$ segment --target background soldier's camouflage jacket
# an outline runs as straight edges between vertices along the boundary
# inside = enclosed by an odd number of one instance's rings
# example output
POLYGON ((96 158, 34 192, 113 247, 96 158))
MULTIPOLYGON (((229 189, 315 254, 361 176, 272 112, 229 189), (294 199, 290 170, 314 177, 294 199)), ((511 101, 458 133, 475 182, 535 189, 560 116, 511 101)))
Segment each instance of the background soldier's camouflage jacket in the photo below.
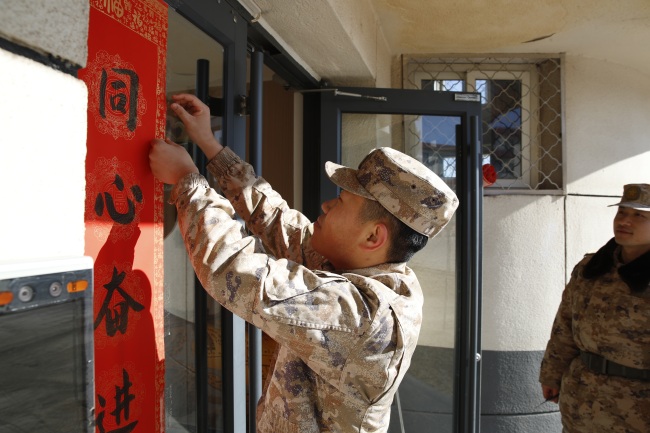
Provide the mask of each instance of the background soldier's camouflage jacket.
POLYGON ((413 272, 404 264, 391 264, 339 273, 328 272, 328 262, 310 247, 311 223, 301 214, 289 208, 284 200, 261 178, 256 178, 251 167, 225 147, 207 166, 232 204, 209 188, 205 178, 196 174, 187 175, 172 190, 171 201, 177 205, 179 225, 192 263, 203 286, 220 304, 261 329, 280 344, 274 370, 270 375, 258 407, 258 433, 364 432, 386 432, 389 423, 390 409, 394 394, 410 363, 420 330, 423 298, 419 284, 413 272), (233 219, 235 210, 245 220, 248 229, 263 241, 266 255, 254 238, 245 236, 240 223, 233 219))
POLYGON ((588 369, 578 354, 580 350, 600 355, 613 362, 638 369, 650 369, 650 287, 634 293, 621 278, 618 272, 618 248, 611 259, 612 266, 602 275, 593 279, 586 279, 583 273, 585 267, 594 255, 589 253, 573 270, 570 282, 565 289, 541 366, 540 383, 560 390, 559 402, 564 432, 598 433, 603 432, 650 433, 650 381, 636 380, 596 373, 588 369))

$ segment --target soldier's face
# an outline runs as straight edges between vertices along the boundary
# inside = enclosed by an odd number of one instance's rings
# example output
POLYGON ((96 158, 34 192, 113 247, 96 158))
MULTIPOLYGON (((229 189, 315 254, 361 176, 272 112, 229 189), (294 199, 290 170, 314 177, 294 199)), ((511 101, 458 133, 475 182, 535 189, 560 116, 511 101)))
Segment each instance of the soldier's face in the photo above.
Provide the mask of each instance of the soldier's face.
POLYGON ((613 225, 616 242, 625 249, 633 249, 641 254, 650 250, 650 211, 644 211, 623 207, 619 207, 613 225))
POLYGON ((347 265, 358 251, 356 247, 362 236, 362 225, 359 221, 359 215, 366 199, 350 192, 343 190, 337 198, 324 202, 321 206, 323 213, 314 224, 314 231, 311 242, 314 249, 329 260, 336 269, 350 269, 347 265))

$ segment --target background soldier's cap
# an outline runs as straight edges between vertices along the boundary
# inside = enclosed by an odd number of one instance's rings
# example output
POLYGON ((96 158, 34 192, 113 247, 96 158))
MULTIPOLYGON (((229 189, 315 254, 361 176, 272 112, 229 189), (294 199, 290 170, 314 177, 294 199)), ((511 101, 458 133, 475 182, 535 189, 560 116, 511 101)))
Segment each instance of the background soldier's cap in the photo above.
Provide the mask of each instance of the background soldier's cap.
POLYGON ((624 186, 623 195, 620 202, 609 206, 616 206, 632 208, 640 210, 650 210, 650 184, 628 184, 624 186))
POLYGON ((455 193, 436 175, 419 161, 392 148, 382 147, 371 151, 359 165, 357 170, 330 162, 325 163, 326 173, 333 182, 343 189, 366 198, 377 201, 393 215, 417 232, 430 237, 435 236, 451 219, 459 203, 455 193))

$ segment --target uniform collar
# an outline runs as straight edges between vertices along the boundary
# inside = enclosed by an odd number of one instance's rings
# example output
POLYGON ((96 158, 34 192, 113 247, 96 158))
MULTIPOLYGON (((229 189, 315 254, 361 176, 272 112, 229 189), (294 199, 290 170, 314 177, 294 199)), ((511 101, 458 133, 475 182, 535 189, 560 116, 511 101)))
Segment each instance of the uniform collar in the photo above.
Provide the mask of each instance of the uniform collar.
POLYGON ((650 282, 650 252, 644 254, 632 261, 626 264, 620 263, 620 246, 616 243, 613 237, 609 242, 596 252, 587 263, 583 270, 583 276, 587 279, 593 279, 601 276, 609 272, 613 267, 617 269, 622 280, 629 286, 632 291, 638 292, 646 290, 650 282))
POLYGON ((370 267, 350 270, 340 271, 341 274, 346 273, 352 273, 368 277, 370 277, 381 274, 394 273, 407 274, 407 267, 405 262, 401 263, 386 263, 370 267))

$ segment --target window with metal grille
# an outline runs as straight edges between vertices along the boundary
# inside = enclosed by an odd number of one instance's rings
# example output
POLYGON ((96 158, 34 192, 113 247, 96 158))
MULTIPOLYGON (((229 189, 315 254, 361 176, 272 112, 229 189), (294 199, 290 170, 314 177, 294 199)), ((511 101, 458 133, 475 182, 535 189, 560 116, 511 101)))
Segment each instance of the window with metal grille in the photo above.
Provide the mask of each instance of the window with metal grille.
MULTIPOLYGON (((404 88, 443 91, 474 92, 480 93, 482 105, 482 143, 484 163, 492 164, 497 171, 497 182, 487 189, 492 191, 525 190, 562 190, 562 155, 561 58, 549 56, 490 57, 450 56, 435 58, 409 56, 404 58, 404 88)), ((445 125, 446 119, 419 119, 422 145, 428 152, 433 171, 448 180, 455 177, 454 159, 443 153, 450 150, 447 146, 431 145, 455 125, 445 125)))

